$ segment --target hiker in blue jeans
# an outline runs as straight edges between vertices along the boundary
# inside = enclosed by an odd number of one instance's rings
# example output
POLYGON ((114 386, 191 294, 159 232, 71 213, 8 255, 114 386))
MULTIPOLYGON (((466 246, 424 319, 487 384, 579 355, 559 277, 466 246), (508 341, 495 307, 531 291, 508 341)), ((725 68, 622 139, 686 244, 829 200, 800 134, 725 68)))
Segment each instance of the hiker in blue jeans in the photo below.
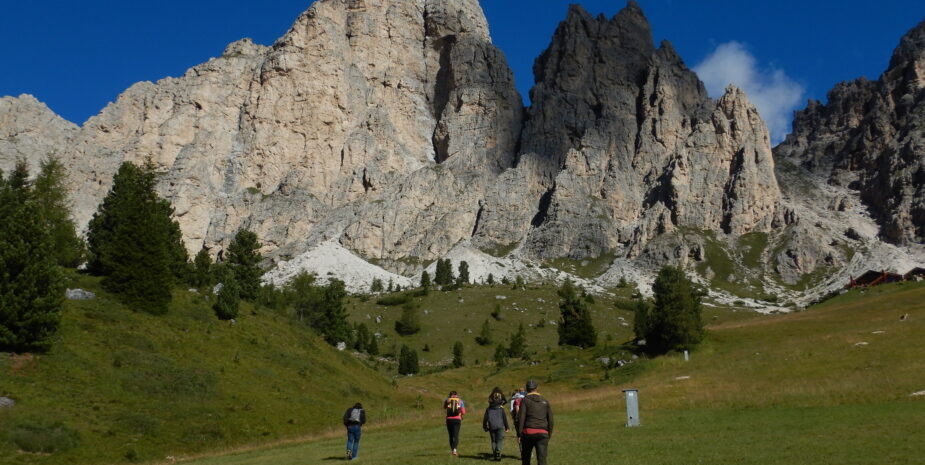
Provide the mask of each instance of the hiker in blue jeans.
POLYGON ((347 429, 347 445, 346 456, 347 460, 352 460, 356 458, 358 454, 358 450, 361 434, 361 427, 366 423, 366 415, 361 403, 357 402, 353 407, 346 409, 343 420, 344 425, 347 429))

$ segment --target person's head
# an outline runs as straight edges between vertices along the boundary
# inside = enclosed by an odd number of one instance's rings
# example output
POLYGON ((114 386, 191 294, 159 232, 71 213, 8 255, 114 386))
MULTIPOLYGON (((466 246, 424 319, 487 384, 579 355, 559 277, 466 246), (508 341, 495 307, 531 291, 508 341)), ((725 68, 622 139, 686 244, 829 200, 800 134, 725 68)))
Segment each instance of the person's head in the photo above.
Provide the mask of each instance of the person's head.
POLYGON ((538 384, 535 380, 531 379, 526 382, 526 390, 528 393, 530 392, 534 392, 538 389, 538 384))
POLYGON ((455 391, 450 391, 448 398, 449 397, 454 397, 458 396, 457 392, 455 391))
POLYGON ((361 409, 363 408, 361 403, 359 402, 357 402, 354 406, 353 408, 357 409, 361 409))
POLYGON ((499 388, 501 387, 495 387, 492 391, 492 395, 496 394, 500 394, 503 395, 503 391, 499 388))

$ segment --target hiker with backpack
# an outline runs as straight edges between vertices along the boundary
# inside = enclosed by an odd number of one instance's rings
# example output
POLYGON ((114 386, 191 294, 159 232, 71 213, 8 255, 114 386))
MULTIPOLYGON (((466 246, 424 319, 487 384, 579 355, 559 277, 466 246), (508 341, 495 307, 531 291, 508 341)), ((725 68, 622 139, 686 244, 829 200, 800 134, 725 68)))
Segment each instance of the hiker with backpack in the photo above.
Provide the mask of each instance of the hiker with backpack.
POLYGON ((446 412, 446 424, 449 437, 449 441, 453 456, 458 456, 457 447, 458 447, 462 416, 466 413, 464 401, 458 395, 456 391, 451 391, 445 400, 443 406, 446 412))
POLYGON ((548 401, 537 392, 538 384, 535 380, 529 380, 526 384, 527 395, 521 401, 516 424, 518 438, 521 444, 521 451, 522 465, 530 465, 532 452, 536 449, 537 465, 546 465, 548 444, 553 432, 553 413, 548 401))
POLYGON ((500 389, 496 387, 489 397, 489 405, 484 414, 483 419, 483 428, 485 432, 489 432, 491 442, 493 459, 496 461, 501 461, 501 452, 503 444, 504 434, 510 430, 506 414, 503 407, 506 402, 500 389))
POLYGON ((347 430, 348 437, 346 455, 347 460, 352 460, 357 458, 359 445, 361 434, 361 427, 366 423, 366 415, 361 403, 357 402, 353 407, 347 409, 344 414, 343 423, 347 430))

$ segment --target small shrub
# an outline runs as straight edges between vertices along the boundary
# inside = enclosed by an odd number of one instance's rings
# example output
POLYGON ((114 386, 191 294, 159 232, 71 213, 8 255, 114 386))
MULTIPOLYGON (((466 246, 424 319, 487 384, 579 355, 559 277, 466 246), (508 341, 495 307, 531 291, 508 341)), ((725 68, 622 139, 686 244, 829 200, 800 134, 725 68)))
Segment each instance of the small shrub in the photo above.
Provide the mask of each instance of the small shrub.
POLYGON ((395 295, 390 295, 380 298, 376 300, 377 305, 386 306, 394 306, 408 304, 411 300, 411 296, 404 294, 397 294, 395 295))
POLYGON ((10 434, 10 439, 19 449, 26 452, 50 454, 68 450, 77 446, 80 441, 78 433, 59 422, 39 421, 41 422, 26 422, 13 427, 10 434))

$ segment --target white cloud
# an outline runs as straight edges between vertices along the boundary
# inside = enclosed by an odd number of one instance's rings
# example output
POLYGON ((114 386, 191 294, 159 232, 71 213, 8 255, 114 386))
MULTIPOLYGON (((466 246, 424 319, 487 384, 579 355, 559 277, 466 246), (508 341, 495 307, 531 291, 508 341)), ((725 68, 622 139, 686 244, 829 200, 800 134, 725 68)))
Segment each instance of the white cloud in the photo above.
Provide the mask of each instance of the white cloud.
POLYGON ((789 131, 793 112, 803 101, 805 90, 802 86, 789 77, 781 70, 770 67, 759 69, 754 56, 739 42, 731 41, 720 45, 700 63, 693 68, 704 83, 709 94, 715 98, 722 96, 728 84, 733 84, 745 91, 749 99, 757 108, 768 127, 773 145, 782 141, 789 131))

